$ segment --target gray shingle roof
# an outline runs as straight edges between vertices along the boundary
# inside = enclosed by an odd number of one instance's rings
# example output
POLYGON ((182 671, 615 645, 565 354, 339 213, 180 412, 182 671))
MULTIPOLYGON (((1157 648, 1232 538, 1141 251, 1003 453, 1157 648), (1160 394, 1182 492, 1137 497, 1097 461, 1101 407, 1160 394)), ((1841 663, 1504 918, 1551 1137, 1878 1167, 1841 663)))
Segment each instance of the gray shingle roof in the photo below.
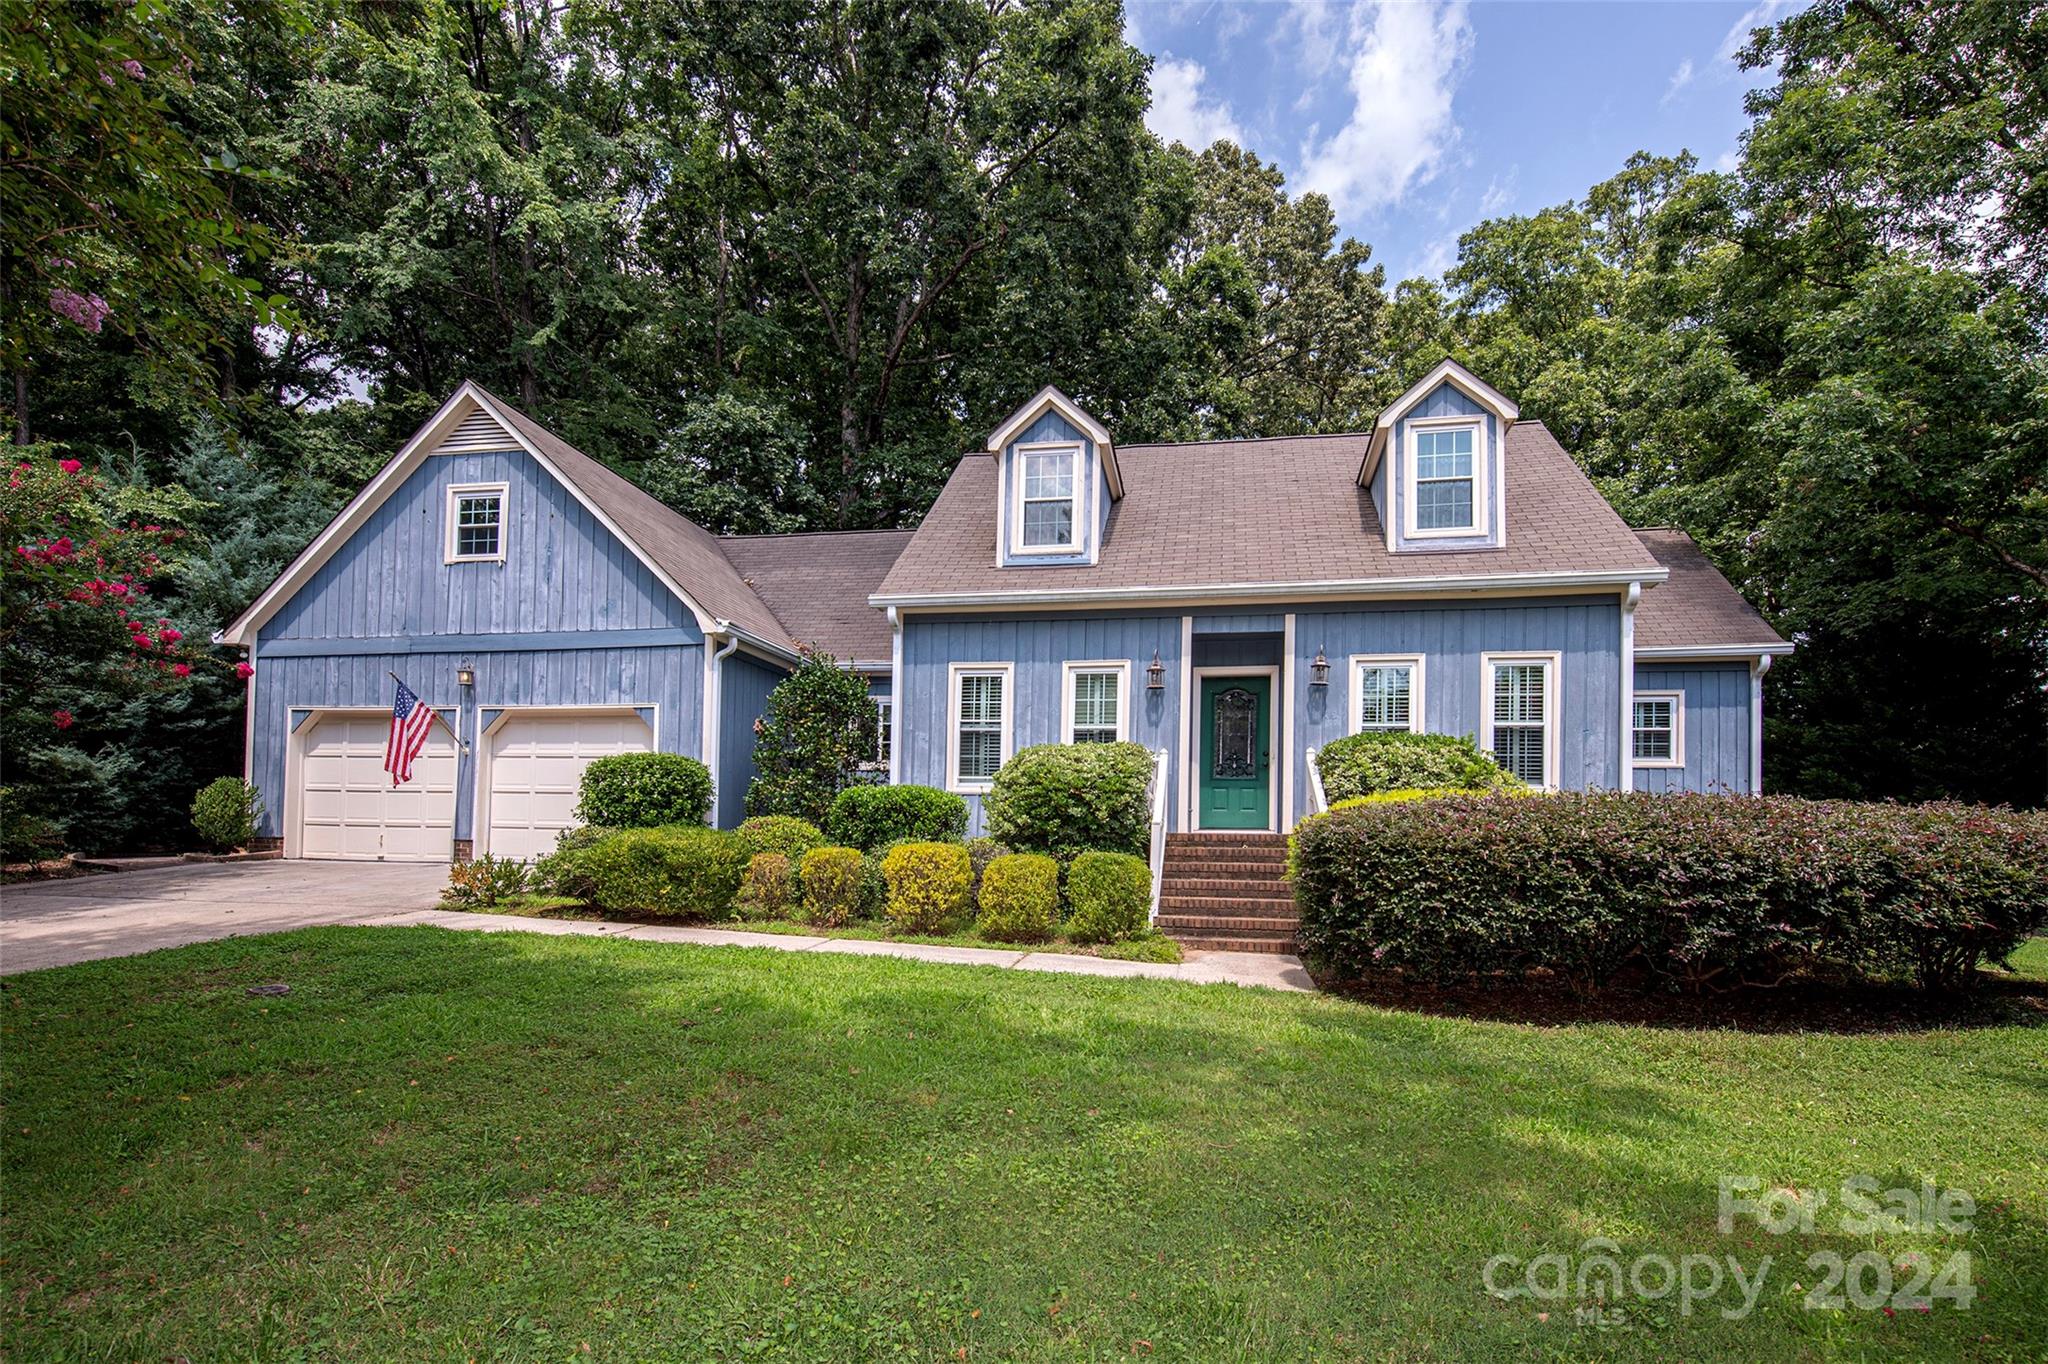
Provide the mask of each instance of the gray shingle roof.
POLYGON ((798 641, 829 653, 842 662, 887 663, 892 656, 891 637, 884 612, 866 604, 914 533, 909 531, 858 531, 722 537, 719 543, 746 583, 762 597, 798 641))
POLYGON ((1785 642, 1711 562, 1685 531, 1666 527, 1636 531, 1639 540, 1670 573, 1667 581, 1647 588, 1636 611, 1636 648, 1723 648, 1740 645, 1781 645, 1785 642))
POLYGON ((1092 566, 998 568, 996 561, 996 458, 982 453, 966 455, 882 585, 879 596, 1143 587, 1182 591, 1229 584, 1281 584, 1436 576, 1653 571, 1657 563, 1540 422, 1513 425, 1506 442, 1507 540, 1505 549, 1388 553, 1382 524, 1368 492, 1354 481, 1370 437, 1360 434, 1118 447, 1127 493, 1114 510, 1099 562, 1092 566))

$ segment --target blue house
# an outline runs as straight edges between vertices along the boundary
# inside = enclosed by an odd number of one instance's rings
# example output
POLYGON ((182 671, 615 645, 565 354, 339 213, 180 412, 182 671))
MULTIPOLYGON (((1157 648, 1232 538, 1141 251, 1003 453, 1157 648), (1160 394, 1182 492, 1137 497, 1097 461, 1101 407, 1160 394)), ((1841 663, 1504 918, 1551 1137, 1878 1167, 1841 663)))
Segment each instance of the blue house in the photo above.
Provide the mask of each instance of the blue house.
POLYGON ((1447 360, 1358 434, 1118 447, 1104 425, 1055 388, 1042 390, 963 458, 917 531, 717 538, 474 384, 465 384, 220 639, 250 651, 248 774, 267 799, 265 834, 292 856, 442 860, 481 852, 533 857, 571 823, 578 775, 593 757, 643 748, 690 754, 712 768, 720 825, 741 819, 756 717, 803 647, 820 647, 867 675, 881 715, 889 777, 959 791, 975 809, 1007 756, 1029 744, 1132 739, 1155 752, 1167 827, 1177 833, 1277 834, 1317 807, 1316 750, 1365 728, 1469 734, 1525 780, 1547 789, 1760 790, 1762 673, 1788 649, 1680 531, 1629 529, 1544 428, 1474 374, 1447 360), (395 677, 446 715, 409 784, 394 788, 381 767, 395 677))

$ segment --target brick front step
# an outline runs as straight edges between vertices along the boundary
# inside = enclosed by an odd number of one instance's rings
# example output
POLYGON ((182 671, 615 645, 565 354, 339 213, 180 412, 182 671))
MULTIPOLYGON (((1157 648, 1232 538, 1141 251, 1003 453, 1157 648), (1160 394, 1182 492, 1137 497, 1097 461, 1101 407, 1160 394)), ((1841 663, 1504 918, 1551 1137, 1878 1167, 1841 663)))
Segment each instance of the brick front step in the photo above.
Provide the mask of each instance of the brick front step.
POLYGON ((1219 951, 1273 954, 1291 954, 1296 950, 1292 939, 1275 939, 1196 935, 1177 932, 1170 935, 1185 949, 1201 951, 1219 951))
POLYGON ((1285 835, 1269 833, 1215 833, 1169 834, 1167 840, 1169 849, 1229 848, 1274 851, 1284 855, 1288 843, 1285 835))
POLYGON ((1161 881, 1158 928, 1185 947, 1198 950, 1292 953, 1298 926, 1286 873, 1287 842, 1284 836, 1260 832, 1210 832, 1169 835, 1161 881))
POLYGON ((1208 914, 1248 913, 1294 917, 1294 906, 1291 899, 1278 896, 1255 896, 1239 894, 1219 895, 1194 895, 1165 893, 1160 896, 1161 912, 1208 914))
POLYGON ((1280 936, 1291 940, 1298 929, 1298 920, 1288 917, 1241 914, 1192 914, 1170 913, 1163 909, 1156 923, 1161 931, 1177 935, 1183 932, 1198 935, 1280 936))
POLYGON ((1163 894, 1180 894, 1204 896, 1239 896, 1292 900, 1291 890, 1282 878, 1234 876, 1216 877, 1207 875, 1207 868, 1199 876, 1190 869, 1181 869, 1180 874, 1170 870, 1161 881, 1163 894))

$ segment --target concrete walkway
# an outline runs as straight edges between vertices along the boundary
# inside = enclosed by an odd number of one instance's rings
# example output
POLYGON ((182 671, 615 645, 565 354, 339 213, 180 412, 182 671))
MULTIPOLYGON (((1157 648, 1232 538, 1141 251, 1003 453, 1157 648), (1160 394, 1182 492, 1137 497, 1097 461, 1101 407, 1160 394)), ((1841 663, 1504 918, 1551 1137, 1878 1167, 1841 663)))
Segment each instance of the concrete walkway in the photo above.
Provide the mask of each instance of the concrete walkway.
POLYGON ((1079 954, 760 933, 733 929, 549 919, 439 909, 445 865, 270 861, 184 865, 0 887, 0 975, 211 940, 321 925, 432 926, 454 930, 511 931, 608 937, 709 946, 743 946, 794 952, 828 952, 1096 976, 1153 978, 1307 991, 1314 987, 1296 957, 1270 954, 1189 951, 1181 963, 1130 962, 1079 954))

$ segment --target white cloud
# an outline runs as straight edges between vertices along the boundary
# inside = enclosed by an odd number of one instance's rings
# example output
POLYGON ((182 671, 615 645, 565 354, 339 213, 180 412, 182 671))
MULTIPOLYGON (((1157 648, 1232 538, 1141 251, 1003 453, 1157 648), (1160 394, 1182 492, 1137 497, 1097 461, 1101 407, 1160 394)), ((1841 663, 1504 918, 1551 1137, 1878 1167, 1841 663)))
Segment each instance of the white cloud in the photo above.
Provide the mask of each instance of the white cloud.
POLYGON ((1205 97, 1202 88, 1206 75, 1205 67, 1195 61, 1163 57, 1154 65, 1151 82, 1152 103, 1145 120, 1148 127, 1167 143, 1178 141, 1200 152, 1218 140, 1229 140, 1243 147, 1246 136, 1224 101, 1205 97))
POLYGON ((1718 50, 1719 57, 1730 62, 1747 46, 1752 29, 1773 25, 1787 13, 1802 4, 1805 0, 1758 0, 1734 22, 1723 39, 1718 50))
POLYGON ((1511 204, 1516 197, 1519 166, 1511 167, 1504 183, 1499 177, 1493 178, 1479 201, 1478 212, 1482 220, 1494 217, 1511 204))
POLYGON ((1695 69, 1692 58, 1684 58, 1672 75, 1666 90, 1660 100, 1660 107, 1666 106, 1682 91, 1694 81, 1695 69))
POLYGON ((1312 130, 1303 148, 1300 186, 1329 196, 1339 220, 1354 219, 1386 205, 1400 202, 1409 190, 1434 178, 1459 135, 1451 104, 1473 43, 1464 0, 1434 5, 1409 4, 1388 0, 1354 8, 1344 36, 1352 109, 1344 125, 1324 140, 1312 130))

